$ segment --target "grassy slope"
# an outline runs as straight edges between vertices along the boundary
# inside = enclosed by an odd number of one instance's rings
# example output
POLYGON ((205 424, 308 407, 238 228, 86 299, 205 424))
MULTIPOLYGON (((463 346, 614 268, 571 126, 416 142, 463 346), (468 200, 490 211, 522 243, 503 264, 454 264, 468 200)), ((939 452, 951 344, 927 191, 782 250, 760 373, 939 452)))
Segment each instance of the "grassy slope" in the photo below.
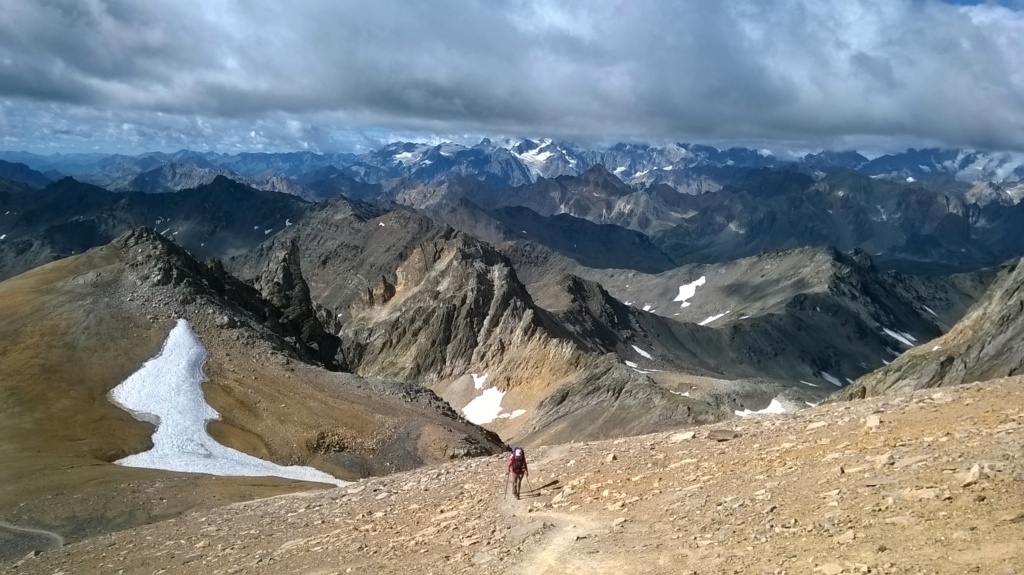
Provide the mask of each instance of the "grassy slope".
MULTIPOLYGON (((298 490, 302 485, 275 479, 202 477, 126 468, 106 463, 126 454, 147 449, 152 426, 137 421, 107 401, 106 393, 157 352, 171 326, 155 324, 120 309, 102 294, 119 267, 116 249, 103 248, 41 267, 0 284, 0 412, 0 521, 56 531, 69 540, 178 515, 183 511, 298 490)), ((0 529, 0 557, 40 546, 40 540, 0 529)))

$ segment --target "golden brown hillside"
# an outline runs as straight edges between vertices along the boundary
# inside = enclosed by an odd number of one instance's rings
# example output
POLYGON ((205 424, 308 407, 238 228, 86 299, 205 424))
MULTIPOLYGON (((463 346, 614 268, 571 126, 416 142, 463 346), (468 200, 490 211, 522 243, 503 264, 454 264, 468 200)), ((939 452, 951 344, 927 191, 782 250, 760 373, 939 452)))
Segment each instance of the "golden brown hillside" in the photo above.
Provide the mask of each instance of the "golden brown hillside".
POLYGON ((1024 570, 1024 466, 1021 461, 1024 426, 1024 379, 1017 378, 818 407, 792 415, 744 419, 721 425, 608 441, 531 449, 531 473, 520 501, 504 495, 504 456, 478 458, 362 481, 352 486, 241 503, 93 539, 2 566, 11 573, 94 572, 101 571, 199 573, 802 573, 940 573, 1018 573, 1024 570))

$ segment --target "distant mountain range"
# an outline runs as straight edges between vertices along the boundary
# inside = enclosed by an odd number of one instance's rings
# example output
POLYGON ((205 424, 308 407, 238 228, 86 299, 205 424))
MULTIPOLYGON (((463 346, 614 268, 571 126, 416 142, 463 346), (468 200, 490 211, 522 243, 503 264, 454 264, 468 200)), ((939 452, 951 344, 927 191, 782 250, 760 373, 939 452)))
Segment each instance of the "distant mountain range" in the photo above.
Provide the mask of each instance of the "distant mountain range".
POLYGON ((195 256, 225 258, 247 250, 301 219, 312 205, 294 196, 257 190, 220 175, 211 183, 172 194, 116 193, 69 178, 63 179, 43 189, 24 193, 0 191, 0 281, 47 262, 76 254, 109 242, 126 231, 139 226, 148 226, 187 249, 195 256))
POLYGON ((750 169, 713 193, 681 194, 667 184, 631 187, 599 164, 577 176, 559 176, 513 187, 458 174, 433 184, 405 178, 372 184, 358 181, 331 167, 317 169, 309 182, 277 176, 258 178, 182 164, 167 164, 132 179, 154 192, 169 192, 168 180, 190 186, 177 193, 114 192, 67 178, 39 190, 26 183, 0 179, 0 277, 18 273, 40 263, 105 243, 134 226, 151 225, 201 257, 226 257, 250 248, 291 223, 298 223, 311 205, 300 198, 319 200, 337 197, 406 205, 493 243, 530 241, 587 266, 624 268, 656 273, 687 263, 720 263, 769 251, 804 246, 833 246, 841 250, 863 249, 883 267, 911 273, 949 273, 996 265, 1024 254, 1024 203, 1018 202, 1023 186, 948 181, 930 184, 872 177, 849 169, 837 169, 817 179, 803 172, 780 168, 750 169), (306 194, 271 193, 301 186, 306 194))
POLYGON ((674 143, 663 146, 621 143, 604 150, 587 149, 568 142, 549 140, 510 140, 498 143, 485 139, 475 145, 396 142, 362 154, 305 152, 228 154, 183 150, 173 153, 154 152, 137 155, 61 154, 47 156, 21 152, 0 152, 0 177, 41 187, 66 175, 109 189, 154 192, 172 191, 209 183, 217 175, 224 175, 268 191, 280 191, 313 198, 323 196, 324 180, 340 177, 364 184, 376 184, 402 179, 434 184, 458 176, 469 176, 493 185, 520 186, 562 176, 579 176, 600 164, 628 186, 641 187, 666 184, 681 192, 696 193, 714 191, 747 178, 750 172, 766 168, 797 171, 818 179, 837 169, 853 170, 869 176, 912 182, 933 180, 1011 185, 1024 181, 1024 154, 950 149, 911 149, 870 159, 855 151, 825 151, 786 161, 766 151, 736 147, 724 150, 697 144, 674 143))

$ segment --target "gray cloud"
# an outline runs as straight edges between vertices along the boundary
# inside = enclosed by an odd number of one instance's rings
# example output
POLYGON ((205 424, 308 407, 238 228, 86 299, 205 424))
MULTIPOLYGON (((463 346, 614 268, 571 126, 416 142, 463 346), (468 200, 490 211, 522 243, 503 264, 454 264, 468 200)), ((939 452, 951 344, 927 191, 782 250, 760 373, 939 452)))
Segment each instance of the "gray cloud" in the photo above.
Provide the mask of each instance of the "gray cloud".
POLYGON ((963 7, 923 0, 817 0, 661 2, 654 0, 585 3, 549 0, 437 0, 430 2, 281 2, 274 0, 47 0, 6 0, 0 19, 0 142, 5 148, 130 150, 180 148, 337 150, 395 136, 540 135, 592 141, 624 138, 763 143, 813 148, 862 142, 892 147, 909 143, 1024 150, 1024 13, 994 4, 963 7))

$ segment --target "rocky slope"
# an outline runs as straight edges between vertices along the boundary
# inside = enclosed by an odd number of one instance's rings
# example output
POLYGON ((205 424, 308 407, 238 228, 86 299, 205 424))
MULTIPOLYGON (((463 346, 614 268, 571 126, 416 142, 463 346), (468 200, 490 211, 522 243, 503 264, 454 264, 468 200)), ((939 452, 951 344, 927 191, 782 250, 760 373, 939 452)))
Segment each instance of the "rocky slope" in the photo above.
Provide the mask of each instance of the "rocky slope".
MULTIPOLYGON (((536 443, 613 436, 659 429, 676 422, 708 421, 729 416, 736 410, 764 408, 777 398, 793 409, 816 401, 891 360, 916 342, 934 339, 954 324, 981 293, 990 277, 986 273, 954 279, 910 277, 879 270, 865 253, 813 248, 766 254, 726 264, 685 266, 658 274, 587 267, 527 239, 544 233, 516 235, 492 213, 457 204, 442 214, 468 232, 491 239, 498 250, 405 208, 335 200, 274 241, 297 244, 313 297, 336 311, 344 359, 355 373, 426 383, 459 410, 480 398, 485 388, 502 393, 499 410, 487 425, 507 439, 536 443), (699 392, 708 400, 695 402, 691 392, 699 392)), ((231 264, 244 277, 251 277, 266 258, 267 245, 231 264)))
POLYGON ((1018 260, 1006 266, 986 293, 948 333, 933 341, 908 351, 890 365, 864 376, 841 395, 846 398, 871 396, 905 390, 912 390, 956 385, 1018 374, 1024 366, 1024 352, 1019 344, 1024 336, 1024 265, 1018 260))
POLYGON ((1023 568, 1024 502, 1021 442, 1024 399, 1020 378, 815 408, 792 415, 758 418, 619 440, 550 446, 529 451, 531 473, 518 502, 506 493, 504 456, 467 460, 365 481, 347 487, 236 504, 52 549, 40 540, 45 552, 2 564, 10 573, 51 573, 68 570, 147 572, 163 569, 181 573, 541 573, 801 573, 831 575, 862 573, 899 574, 1019 573, 1023 568))
MULTIPOLYGON (((459 410, 487 394, 499 394, 498 411, 488 417, 488 426, 506 438, 563 438, 602 437, 662 428, 671 422, 690 422, 695 416, 686 408, 688 401, 632 371, 600 347, 580 336, 535 304, 507 260, 488 245, 405 208, 374 206, 339 199, 323 207, 274 242, 294 241, 298 246, 313 298, 336 310, 344 359, 355 373, 426 383, 459 410), (594 414, 619 409, 632 417, 594 418, 594 426, 556 426, 570 404, 580 413, 594 414), (588 401, 566 402, 567 398, 588 397, 588 401), (621 393, 625 385, 636 393, 621 393), (546 403, 555 394, 563 399, 546 403)), ((230 264, 242 277, 250 277, 266 260, 267 245, 230 264)))
MULTIPOLYGON (((257 282, 266 295, 228 275, 218 263, 201 264, 175 244, 151 230, 131 230, 110 245, 52 263, 0 283, 0 395, 5 398, 0 409, 0 516, 9 523, 59 532, 68 541, 175 516, 189 509, 206 509, 233 501, 309 488, 309 484, 273 478, 217 477, 122 467, 109 462, 150 448, 153 425, 136 420, 107 400, 107 393, 158 351, 174 320, 187 318, 207 350, 205 398, 222 416, 208 426, 209 433, 224 445, 281 464, 310 464, 345 479, 388 473, 454 457, 494 453, 504 445, 496 436, 465 421, 434 394, 423 387, 395 381, 369 380, 331 370, 344 366, 336 355, 338 337, 314 329, 320 317, 303 290, 301 272, 288 252, 276 254, 257 282)), ((31 534, 0 528, 0 556, 8 557, 31 544, 31 534)))
POLYGON ((834 171, 816 178, 797 170, 771 169, 749 170, 723 184, 716 192, 693 195, 680 193, 666 184, 629 185, 599 164, 576 176, 561 176, 511 188, 460 176, 439 182, 426 183, 413 179, 392 182, 376 191, 360 190, 361 198, 372 196, 440 214, 469 202, 496 216, 499 210, 528 209, 543 217, 576 218, 599 224, 610 224, 650 235, 650 241, 673 262, 724 262, 768 251, 806 246, 833 246, 845 251, 859 248, 875 255, 884 267, 912 273, 950 273, 995 265, 1024 251, 1016 231, 1022 209, 1008 190, 937 179, 921 182, 874 178, 849 170, 834 171))
MULTIPOLYGON (((916 341, 926 341, 947 331, 981 295, 991 278, 989 272, 951 278, 917 278, 879 270, 863 251, 846 254, 827 249, 805 248, 790 251, 769 253, 724 264, 692 265, 654 275, 630 270, 603 270, 579 267, 518 252, 512 253, 512 261, 532 280, 528 287, 540 306, 555 313, 594 318, 586 321, 603 325, 618 355, 641 370, 669 370, 717 378, 769 380, 819 395, 885 364, 916 341), (576 275, 596 284, 573 280, 576 275)), ((566 318, 566 326, 578 321, 566 318)))
POLYGON ((273 173, 260 177, 244 176, 230 170, 211 167, 202 167, 191 164, 167 163, 157 168, 132 176, 126 176, 105 186, 109 190, 117 192, 138 191, 148 193, 169 193, 209 185, 218 177, 224 177, 259 190, 289 194, 307 198, 313 197, 312 193, 285 176, 273 173))
POLYGON ((658 233, 652 239, 669 255, 679 260, 711 262, 733 259, 769 250, 806 246, 833 246, 843 250, 859 248, 876 255, 887 268, 908 271, 935 269, 969 270, 1002 262, 1015 247, 998 236, 1006 225, 997 223, 1009 207, 992 205, 990 222, 980 220, 980 207, 966 198, 967 189, 955 184, 927 187, 921 184, 874 179, 849 171, 834 172, 817 181, 798 172, 761 171, 742 184, 724 189, 716 194, 700 196, 694 214, 676 227, 658 233))
POLYGON ((659 231, 684 222, 700 205, 693 195, 681 194, 666 185, 637 188, 629 186, 599 164, 577 176, 561 176, 551 179, 540 178, 536 182, 512 188, 476 181, 470 178, 456 178, 436 183, 423 183, 413 180, 399 183, 383 194, 384 198, 421 209, 467 200, 487 210, 506 207, 524 207, 546 217, 565 214, 599 224, 611 224, 646 233, 659 231))

